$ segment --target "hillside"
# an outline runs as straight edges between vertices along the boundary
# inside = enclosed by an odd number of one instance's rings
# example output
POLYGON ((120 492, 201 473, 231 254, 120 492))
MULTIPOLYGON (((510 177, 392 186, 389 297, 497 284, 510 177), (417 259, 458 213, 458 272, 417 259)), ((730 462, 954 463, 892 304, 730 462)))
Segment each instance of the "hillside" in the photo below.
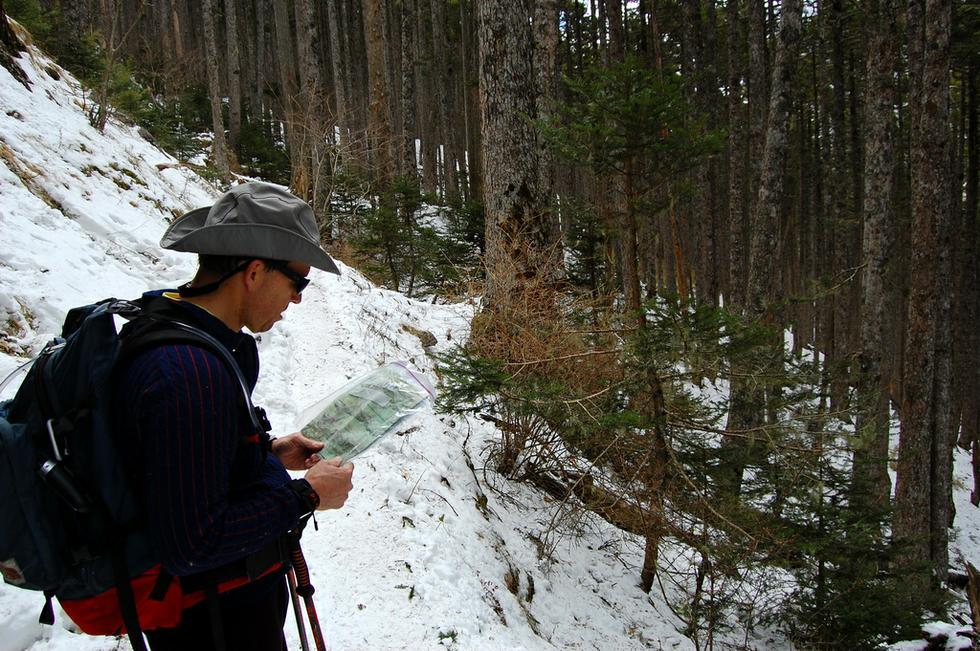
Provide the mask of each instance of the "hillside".
MULTIPOLYGON (((355 462, 354 491, 344 510, 322 513, 304 537, 322 626, 331 649, 695 649, 672 610, 681 602, 669 586, 648 596, 637 587, 643 542, 588 514, 566 519, 569 509, 483 468, 486 452, 500 434, 481 420, 452 419, 429 412, 416 417, 409 428, 377 445, 355 462)), ((112 119, 104 134, 90 128, 86 113, 90 105, 77 81, 33 48, 19 62, 32 85, 29 90, 0 67, 0 333, 0 379, 41 348, 58 329, 66 309, 109 296, 133 297, 150 288, 177 285, 193 274, 194 257, 161 250, 156 244, 170 218, 211 202, 220 190, 142 138, 137 127, 112 119)), ((355 270, 342 265, 341 278, 317 271, 302 303, 289 309, 282 323, 260 338, 263 367, 254 399, 268 410, 276 433, 290 433, 301 411, 350 379, 387 361, 407 360, 437 380, 432 354, 465 339, 474 304, 435 305, 374 286, 355 270), (428 350, 405 326, 432 333, 438 342, 428 350)), ((0 651, 75 651, 129 648, 128 641, 80 636, 62 613, 52 629, 36 624, 42 596, 0 584, 0 651)), ((980 565, 980 516, 968 500, 972 481, 968 456, 958 450, 955 469, 957 518, 951 536, 953 566, 980 565)), ((732 621, 731 630, 717 632, 716 648, 789 649, 779 630, 749 630, 732 621)), ((931 632, 950 634, 969 623, 969 607, 959 602, 956 622, 929 626, 931 632)), ((691 570, 683 547, 666 549, 680 572, 691 570)), ((285 631, 291 648, 300 647, 291 614, 285 631)), ((946 649, 969 648, 969 639, 953 635, 946 649)), ((926 643, 913 641, 892 646, 904 650, 923 649, 926 643)))
MULTIPOLYGON (((344 510, 318 515, 318 530, 309 529, 304 537, 321 622, 331 649, 692 649, 661 594, 645 595, 636 586, 642 550, 638 542, 598 520, 580 520, 574 530, 551 530, 557 506, 484 470, 480 459, 496 432, 481 422, 454 421, 428 413, 416 418, 412 428, 379 444, 356 461, 354 491, 344 510), (546 559, 540 552, 547 545, 553 553, 546 559)), ((169 218, 210 202, 218 190, 140 137, 137 128, 112 119, 103 135, 88 126, 85 93, 68 74, 33 48, 20 62, 31 82, 30 91, 0 68, 0 176, 0 323, 0 378, 37 350, 58 330, 66 309, 108 296, 133 297, 147 289, 178 284, 193 274, 194 257, 161 250, 156 244, 169 218)), ((290 432, 299 412, 349 379, 384 362, 405 358, 434 378, 433 361, 405 325, 433 333, 441 350, 465 337, 473 305, 431 305, 373 286, 354 270, 343 266, 340 279, 317 271, 301 305, 292 307, 277 328, 261 337, 262 370, 255 398, 269 411, 276 433, 290 432)), ((51 629, 36 624, 42 596, 0 584, 0 651, 42 650, 73 651, 128 648, 128 641, 77 635, 63 613, 51 629)), ((291 614, 286 629, 291 648, 299 648, 291 614)))

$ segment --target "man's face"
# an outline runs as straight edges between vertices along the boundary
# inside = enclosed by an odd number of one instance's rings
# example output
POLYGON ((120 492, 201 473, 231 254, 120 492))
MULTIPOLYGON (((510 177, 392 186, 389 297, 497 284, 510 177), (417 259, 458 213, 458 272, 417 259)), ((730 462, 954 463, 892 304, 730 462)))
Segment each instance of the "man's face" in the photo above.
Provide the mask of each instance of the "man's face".
MULTIPOLYGON (((246 311, 244 324, 253 334, 267 331, 282 318, 283 314, 291 303, 300 303, 302 299, 301 294, 296 291, 295 283, 285 272, 263 263, 257 272, 255 291, 246 311)), ((290 262, 286 267, 296 275, 304 277, 310 273, 310 266, 299 262, 290 262)))

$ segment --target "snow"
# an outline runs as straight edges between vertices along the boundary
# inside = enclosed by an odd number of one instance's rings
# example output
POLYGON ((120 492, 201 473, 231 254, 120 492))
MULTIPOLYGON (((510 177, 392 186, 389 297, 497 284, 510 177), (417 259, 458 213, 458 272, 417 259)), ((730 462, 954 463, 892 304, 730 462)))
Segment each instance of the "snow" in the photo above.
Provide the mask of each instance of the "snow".
MULTIPOLYGON (((557 505, 529 488, 506 481, 483 467, 487 449, 500 434, 485 422, 424 413, 355 460, 354 489, 344 509, 320 513, 303 538, 318 612, 329 649, 388 649, 695 649, 672 610, 677 595, 642 592, 637 584, 643 555, 642 541, 590 516, 556 527, 557 505)), ((0 379, 35 352, 58 330, 67 309, 109 296, 133 297, 150 288, 175 286, 192 276, 195 257, 161 250, 157 243, 171 217, 212 202, 220 191, 141 138, 136 128, 112 119, 102 135, 87 124, 85 95, 75 80, 33 49, 19 61, 33 84, 29 91, 0 67, 0 321, 0 379)), ((350 380, 386 362, 405 359, 436 381, 433 359, 404 325, 434 333, 439 351, 465 339, 474 304, 432 305, 374 286, 354 270, 340 263, 341 277, 314 270, 301 304, 288 309, 282 322, 259 338, 263 366, 254 401, 268 410, 276 434, 291 432, 305 409, 350 380)), ((0 651, 98 651, 130 648, 127 639, 85 637, 60 610, 53 628, 37 624, 42 596, 0 584, 0 651)), ((956 470, 959 487, 951 558, 980 565, 980 512, 969 503, 970 459, 959 453, 956 470)), ((748 640, 752 649, 787 649, 787 641, 760 635, 748 640)), ((936 623, 934 632, 950 634, 948 649, 957 648, 956 626, 936 623)), ((290 649, 300 648, 293 616, 285 624, 290 649)), ((684 549, 666 549, 663 554, 691 564, 684 549)), ((922 649, 925 642, 907 642, 893 649, 922 649)))
MULTIPOLYGON (((574 536, 550 530, 556 507, 533 491, 498 478, 481 467, 486 447, 500 435, 488 424, 426 413, 355 460, 354 489, 344 509, 317 514, 317 530, 310 526, 303 537, 320 620, 330 649, 694 649, 660 594, 647 595, 638 588, 641 542, 596 519, 574 536), (543 538, 556 546, 550 558, 538 554, 543 538)), ((193 275, 195 256, 161 250, 157 243, 171 217, 212 202, 220 191, 141 138, 136 128, 111 119, 103 135, 87 124, 85 94, 76 82, 35 49, 19 61, 33 83, 29 91, 0 67, 0 309, 0 380, 58 332, 67 309, 109 296, 134 297, 150 288, 175 286, 193 275)), ((259 339, 263 367, 254 400, 268 410, 276 434, 292 432, 303 410, 351 379, 383 363, 406 359, 436 381, 433 360, 404 324, 433 333, 438 351, 466 338, 474 304, 432 305, 375 286, 343 264, 341 277, 316 271, 300 305, 289 308, 282 322, 259 339)), ((0 584, 0 651, 73 651, 130 648, 127 639, 85 637, 59 609, 53 628, 37 624, 42 595, 0 584)), ((300 648, 292 613, 285 624, 289 647, 300 648)))

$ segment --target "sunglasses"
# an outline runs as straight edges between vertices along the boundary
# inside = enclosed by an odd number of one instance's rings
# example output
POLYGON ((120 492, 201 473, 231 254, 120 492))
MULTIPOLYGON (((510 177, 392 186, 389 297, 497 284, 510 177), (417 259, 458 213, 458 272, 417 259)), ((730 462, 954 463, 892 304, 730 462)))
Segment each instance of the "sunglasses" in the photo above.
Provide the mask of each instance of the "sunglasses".
POLYGON ((287 277, 292 283, 296 294, 300 295, 310 282, 310 278, 302 275, 287 266, 286 262, 275 260, 264 260, 266 267, 278 271, 287 277))

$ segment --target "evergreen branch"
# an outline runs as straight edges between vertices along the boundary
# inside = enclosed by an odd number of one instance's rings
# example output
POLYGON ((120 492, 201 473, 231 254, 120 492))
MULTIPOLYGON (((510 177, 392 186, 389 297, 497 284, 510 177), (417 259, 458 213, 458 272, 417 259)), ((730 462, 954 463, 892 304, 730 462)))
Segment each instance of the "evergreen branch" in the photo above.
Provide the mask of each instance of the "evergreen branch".
POLYGON ((506 362, 502 365, 506 367, 511 366, 525 367, 527 366, 566 360, 576 358, 587 357, 595 355, 612 354, 623 352, 619 349, 610 349, 612 350, 593 351, 589 351, 562 356, 521 362, 506 362))
MULTIPOLYGON (((672 426, 679 426, 715 434, 753 441, 757 438, 754 433, 767 433, 785 423, 774 423, 751 428, 730 430, 713 427, 681 418, 677 418, 667 421, 672 426)), ((780 443, 775 446, 780 449, 808 453, 816 452, 816 449, 780 443)), ((833 449, 838 449, 836 446, 829 446, 833 449)), ((846 449, 846 446, 841 446, 839 449, 846 449)))

